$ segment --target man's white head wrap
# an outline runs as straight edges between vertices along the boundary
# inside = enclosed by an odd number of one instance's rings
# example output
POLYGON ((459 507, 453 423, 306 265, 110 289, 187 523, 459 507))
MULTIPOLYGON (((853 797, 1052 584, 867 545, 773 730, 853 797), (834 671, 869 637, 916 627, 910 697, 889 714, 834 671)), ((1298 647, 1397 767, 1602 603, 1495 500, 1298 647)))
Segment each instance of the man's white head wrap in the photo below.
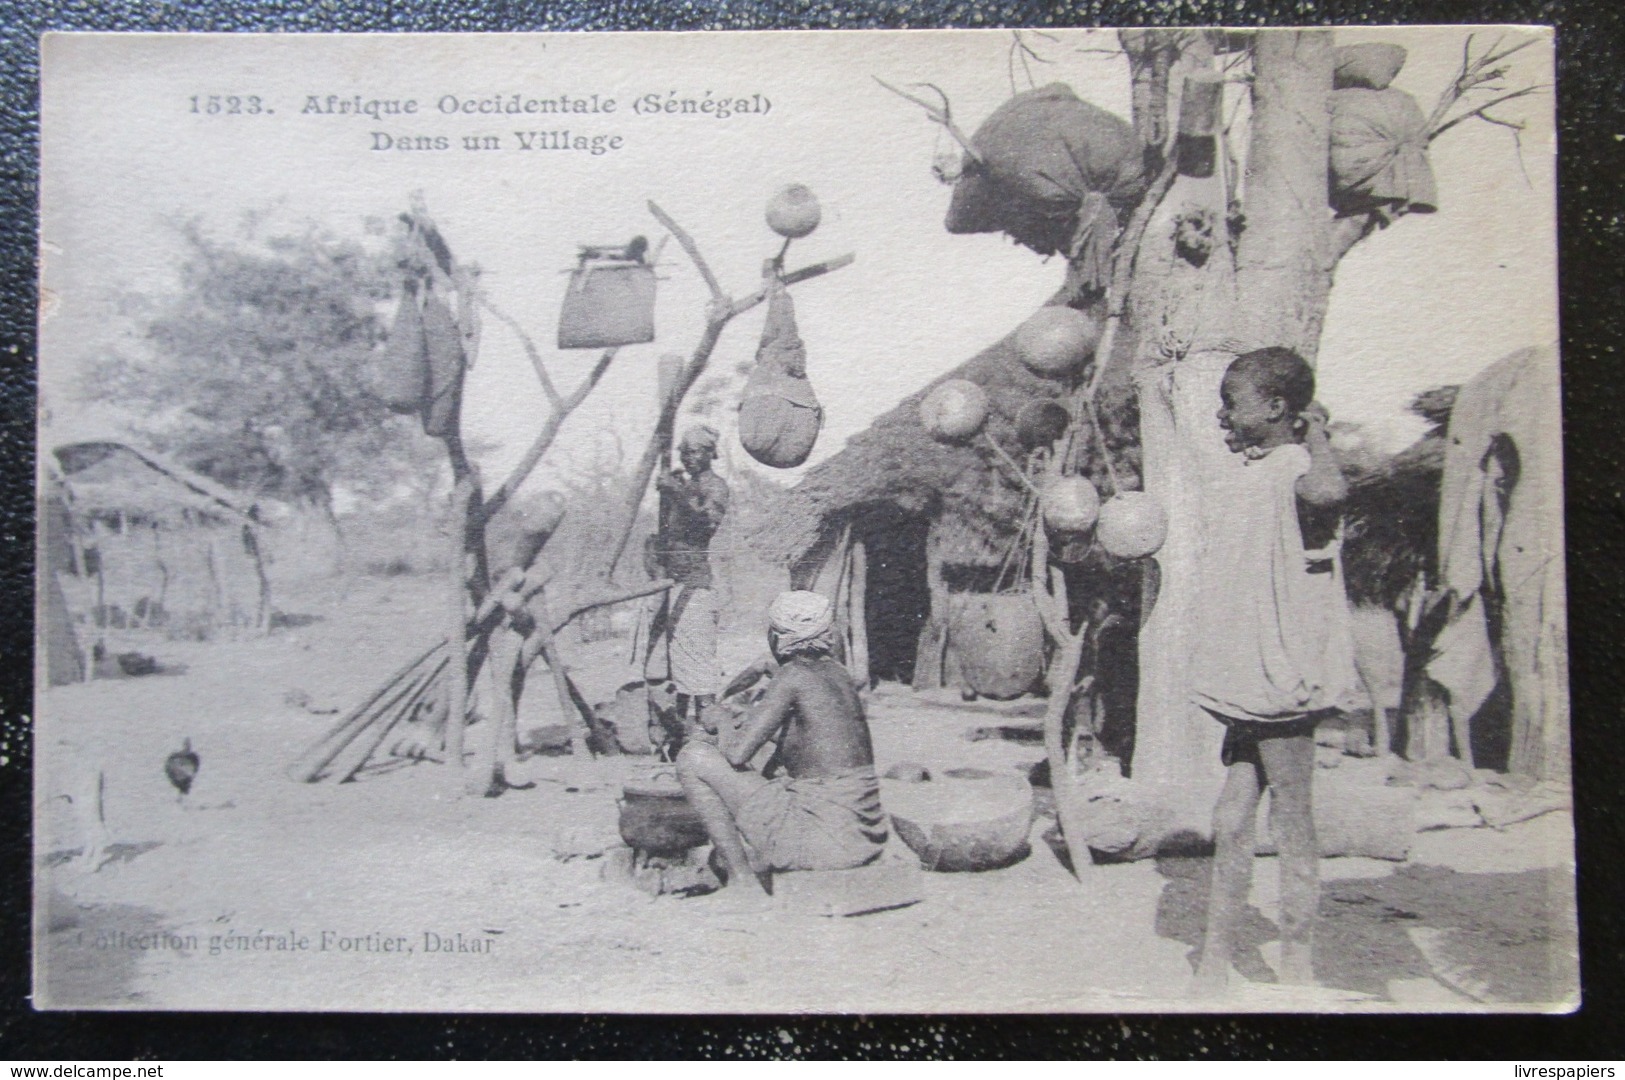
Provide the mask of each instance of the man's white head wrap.
POLYGON ((832 651, 834 613, 832 603, 819 593, 807 591, 787 591, 779 595, 769 606, 768 617, 776 651, 782 656, 814 650, 832 651))

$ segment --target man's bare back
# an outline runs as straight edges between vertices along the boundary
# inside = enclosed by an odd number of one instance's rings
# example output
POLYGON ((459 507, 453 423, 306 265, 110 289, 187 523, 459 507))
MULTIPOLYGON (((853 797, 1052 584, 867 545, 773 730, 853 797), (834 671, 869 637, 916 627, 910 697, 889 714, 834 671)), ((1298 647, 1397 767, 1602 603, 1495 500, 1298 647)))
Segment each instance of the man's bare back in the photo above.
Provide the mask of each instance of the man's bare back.
POLYGON ((762 698, 750 712, 738 736, 723 751, 735 767, 748 763, 764 743, 777 737, 774 759, 793 778, 832 776, 873 764, 872 744, 861 701, 846 669, 829 656, 797 656, 785 661, 762 698))

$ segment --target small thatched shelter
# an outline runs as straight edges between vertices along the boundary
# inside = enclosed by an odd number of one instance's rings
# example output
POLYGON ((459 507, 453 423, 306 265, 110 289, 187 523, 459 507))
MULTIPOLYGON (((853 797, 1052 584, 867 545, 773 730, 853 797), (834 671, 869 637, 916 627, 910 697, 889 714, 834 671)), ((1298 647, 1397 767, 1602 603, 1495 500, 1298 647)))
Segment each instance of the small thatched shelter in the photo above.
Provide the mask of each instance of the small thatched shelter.
POLYGON ((60 442, 54 448, 49 466, 58 478, 66 520, 65 574, 59 574, 75 621, 102 630, 160 629, 173 636, 205 637, 219 627, 266 628, 270 617, 270 598, 259 530, 263 527, 255 505, 228 489, 154 453, 115 437, 60 442))
MULTIPOLYGON (((836 597, 858 673, 932 688, 952 679, 954 660, 947 636, 951 608, 960 594, 986 594, 1023 585, 1025 570, 1019 547, 1032 499, 1018 472, 1029 456, 1016 429, 1019 413, 1030 403, 1052 401, 1070 407, 1076 385, 1031 373, 1018 359, 1011 334, 910 396, 814 469, 772 506, 754 544, 766 556, 789 567, 793 587, 819 589, 836 597), (963 444, 938 441, 922 426, 919 407, 927 392, 953 377, 977 383, 987 392, 991 409, 983 432, 963 444)), ((1138 449, 1117 433, 1129 429, 1121 401, 1102 404, 1102 417, 1118 473, 1130 484, 1137 472, 1138 449)), ((1112 488, 1086 416, 1073 441, 1076 467, 1108 494, 1112 488)))
POLYGON ((1458 387, 1446 385, 1417 395, 1409 409, 1428 422, 1429 428, 1420 439, 1391 456, 1369 460, 1344 458, 1343 469, 1350 482, 1350 497, 1344 511, 1343 565, 1349 598, 1356 605, 1397 611, 1418 583, 1430 583, 1437 569, 1438 523, 1441 477, 1445 454, 1445 430, 1458 387))

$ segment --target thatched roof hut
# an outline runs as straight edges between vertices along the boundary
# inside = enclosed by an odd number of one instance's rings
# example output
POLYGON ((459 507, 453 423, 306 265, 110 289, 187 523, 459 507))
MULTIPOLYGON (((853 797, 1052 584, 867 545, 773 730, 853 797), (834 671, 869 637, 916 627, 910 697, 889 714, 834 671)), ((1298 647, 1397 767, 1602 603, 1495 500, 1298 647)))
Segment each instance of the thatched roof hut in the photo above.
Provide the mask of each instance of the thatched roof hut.
POLYGON ((1428 581, 1437 570, 1438 524, 1441 479, 1446 443, 1444 432, 1458 387, 1444 386, 1419 394, 1409 408, 1430 424, 1423 437, 1393 456, 1372 461, 1344 461, 1344 470, 1350 481, 1350 497, 1344 513, 1343 567, 1350 600, 1357 605, 1395 609, 1420 578, 1428 581))
POLYGON ((240 524, 259 525, 257 507, 226 487, 157 454, 119 439, 97 438, 59 443, 52 452, 70 485, 78 514, 125 514, 150 520, 172 522, 190 515, 213 522, 235 521, 240 524))
POLYGON ((69 559, 63 584, 74 621, 102 630, 162 629, 172 634, 203 637, 222 625, 265 629, 270 618, 269 591, 259 534, 263 524, 255 504, 230 489, 122 438, 97 436, 59 441, 54 447, 49 466, 59 479, 66 515, 69 559))
MULTIPOLYGON (((951 593, 987 593, 1010 583, 1030 496, 1017 471, 1028 458, 1016 426, 1022 408, 1036 401, 1070 405, 1076 384, 1033 374, 1018 359, 1011 334, 907 398, 775 500, 752 543, 764 556, 789 567, 795 587, 832 589, 841 584, 859 589, 865 602, 844 612, 850 630, 868 640, 853 642, 860 664, 876 677, 912 680, 918 687, 943 684, 942 653, 951 593), (983 432, 965 443, 944 443, 922 426, 919 404, 939 383, 955 378, 973 381, 988 393, 990 412, 983 432)), ((1102 420, 1117 470, 1127 484, 1135 484, 1139 457, 1125 400, 1102 401, 1102 420)), ((1105 492, 1112 490, 1098 444, 1084 417, 1074 442, 1075 466, 1105 492)))

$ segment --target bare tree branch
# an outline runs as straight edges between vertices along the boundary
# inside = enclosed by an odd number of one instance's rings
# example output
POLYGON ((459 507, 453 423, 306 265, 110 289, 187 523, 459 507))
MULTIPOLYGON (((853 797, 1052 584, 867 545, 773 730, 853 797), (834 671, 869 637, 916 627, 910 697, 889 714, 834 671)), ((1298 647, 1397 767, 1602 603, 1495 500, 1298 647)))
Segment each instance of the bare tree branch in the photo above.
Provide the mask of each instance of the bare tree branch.
POLYGON ((675 223, 673 219, 655 203, 651 199, 647 204, 649 211, 677 240, 679 244, 694 263, 706 284, 714 301, 723 301, 725 297, 719 283, 688 233, 675 223))
MULTIPOLYGON (((1503 39, 1499 39, 1474 60, 1472 54, 1475 35, 1469 34, 1464 42, 1462 59, 1456 76, 1442 91, 1426 124, 1430 141, 1445 130, 1454 126, 1471 113, 1447 122, 1446 118, 1455 106, 1476 90, 1498 91, 1497 83, 1506 76, 1508 70, 1500 63, 1535 42, 1535 38, 1528 38, 1504 49, 1499 48, 1503 39)), ((1528 87, 1516 92, 1511 96, 1522 96, 1541 88, 1528 87)))
POLYGON ((892 86, 877 76, 873 76, 882 87, 922 108, 929 119, 943 127, 963 149, 968 156, 980 164, 984 160, 970 140, 952 119, 947 94, 934 84, 926 83, 914 84, 931 88, 942 98, 941 106, 935 106, 916 96, 892 86))
POLYGON ((548 373, 538 350, 531 338, 514 318, 499 309, 482 293, 478 298, 480 304, 495 317, 511 329, 519 339, 555 412, 564 407, 564 399, 548 373))
MULTIPOLYGON (((1465 121, 1475 118, 1511 130, 1517 147, 1520 170, 1524 172, 1519 135, 1524 129, 1523 123, 1490 115, 1488 111, 1501 104, 1549 89, 1546 85, 1531 85, 1500 93, 1507 70, 1499 63, 1535 42, 1532 38, 1501 49, 1503 38, 1499 38, 1475 59, 1472 52, 1476 35, 1468 34, 1464 42, 1461 61, 1456 75, 1442 91, 1425 126, 1428 143, 1465 121), (1474 91, 1489 91, 1497 96, 1452 118, 1449 113, 1474 91)), ((1373 212, 1339 219, 1333 223, 1332 250, 1334 265, 1360 242, 1390 220, 1385 214, 1373 212)))
POLYGON ((561 632, 577 617, 597 608, 625 602, 670 590, 677 584, 671 579, 662 579, 641 586, 606 594, 598 595, 578 603, 566 614, 552 623, 552 630, 555 634, 561 632))
MULTIPOLYGON (((799 269, 783 276, 782 281, 788 287, 829 273, 851 264, 855 261, 855 254, 850 253, 799 269)), ((731 303, 729 307, 730 317, 739 315, 764 302, 767 290, 763 289, 731 303)))
POLYGON ((563 399, 544 424, 522 460, 501 486, 483 503, 478 512, 481 518, 488 521, 512 496, 528 477, 556 437, 563 422, 587 397, 600 380, 617 353, 618 349, 610 348, 603 352, 591 372, 568 398, 563 399))
POLYGON ((1135 209, 1118 240, 1114 257, 1109 314, 1114 318, 1121 317, 1126 304, 1138 249, 1152 217, 1173 185, 1178 173, 1178 155, 1167 154, 1162 168, 1135 209))
POLYGON ((1506 102, 1549 89, 1546 85, 1532 85, 1500 95, 1485 103, 1453 118, 1430 130, 1427 138, 1430 143, 1445 132, 1465 121, 1476 117, 1503 126, 1512 127, 1522 131, 1522 125, 1486 116, 1486 111, 1506 102))

